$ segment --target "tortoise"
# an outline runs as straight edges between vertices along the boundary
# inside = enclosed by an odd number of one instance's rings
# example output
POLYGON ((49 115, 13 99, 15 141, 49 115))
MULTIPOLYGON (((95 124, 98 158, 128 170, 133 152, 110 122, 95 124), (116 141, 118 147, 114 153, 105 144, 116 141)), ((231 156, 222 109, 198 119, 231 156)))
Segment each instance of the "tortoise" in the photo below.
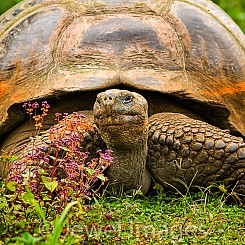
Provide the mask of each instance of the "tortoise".
MULTIPOLYGON (((237 25, 218 7, 210 1, 198 0, 161 1, 133 0, 100 1, 78 0, 63 1, 49 0, 39 0, 31 1, 25 0, 0 17, 0 87, 1 149, 11 150, 26 141, 31 133, 27 126, 25 113, 20 108, 24 101, 36 100, 47 98, 52 105, 52 111, 69 111, 92 110, 97 93, 109 88, 128 89, 140 93, 147 99, 149 107, 149 116, 162 112, 180 113, 196 120, 201 120, 223 129, 228 129, 233 135, 245 137, 245 112, 244 107, 245 99, 245 40, 244 35, 237 25)), ((55 122, 49 117, 45 129, 55 122)), ((9 166, 4 166, 1 170, 3 176, 9 166)), ((239 138, 235 144, 242 144, 239 138)), ((153 147, 153 154, 158 151, 153 147)))
MULTIPOLYGON (((148 119, 148 104, 145 98, 137 93, 125 90, 111 89, 98 94, 94 107, 94 122, 98 131, 97 132, 105 143, 108 148, 113 151, 114 162, 108 168, 107 173, 109 180, 109 188, 117 191, 122 189, 126 190, 135 189, 141 189, 144 194, 147 193, 151 185, 152 178, 163 186, 168 190, 174 189, 179 192, 183 192, 194 185, 207 187, 213 184, 217 186, 222 183, 229 188, 233 188, 233 192, 242 195, 241 200, 245 202, 245 145, 243 139, 229 134, 226 130, 222 130, 205 122, 191 118, 179 113, 173 113, 167 112, 154 114, 148 119)), ((92 137, 97 138, 94 134, 92 137)))

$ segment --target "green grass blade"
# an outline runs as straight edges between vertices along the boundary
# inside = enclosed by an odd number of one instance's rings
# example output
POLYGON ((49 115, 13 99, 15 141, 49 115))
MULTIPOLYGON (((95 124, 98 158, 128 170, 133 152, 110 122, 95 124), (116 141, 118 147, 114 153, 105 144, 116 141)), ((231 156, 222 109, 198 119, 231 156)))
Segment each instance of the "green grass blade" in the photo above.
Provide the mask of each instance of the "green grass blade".
POLYGON ((64 221, 66 216, 68 212, 72 206, 78 203, 78 201, 74 201, 74 202, 69 203, 66 207, 62 212, 60 218, 55 221, 53 234, 52 239, 52 243, 50 244, 55 245, 57 244, 57 243, 63 228, 65 222, 64 221))

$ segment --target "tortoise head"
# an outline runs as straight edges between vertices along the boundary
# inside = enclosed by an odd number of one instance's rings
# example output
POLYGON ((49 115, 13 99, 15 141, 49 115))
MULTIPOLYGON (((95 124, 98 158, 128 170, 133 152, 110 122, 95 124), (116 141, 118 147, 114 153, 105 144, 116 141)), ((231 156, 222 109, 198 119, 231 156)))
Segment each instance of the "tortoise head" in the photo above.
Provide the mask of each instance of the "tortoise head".
POLYGON ((132 145, 136 145, 140 142, 146 142, 147 138, 148 128, 148 104, 145 98, 137 93, 124 90, 112 89, 98 94, 96 101, 94 105, 94 120, 103 139, 107 143, 108 148, 112 149, 117 148, 125 148, 132 147, 132 145))
POLYGON ((126 90, 111 89, 98 94, 94 107, 94 120, 100 134, 109 149, 113 151, 114 162, 108 168, 107 172, 109 179, 109 189, 113 188, 116 192, 121 189, 128 190, 141 188, 142 192, 146 193, 149 188, 151 180, 146 168, 148 130, 148 104, 145 98, 139 94, 134 92, 130 92, 126 90))

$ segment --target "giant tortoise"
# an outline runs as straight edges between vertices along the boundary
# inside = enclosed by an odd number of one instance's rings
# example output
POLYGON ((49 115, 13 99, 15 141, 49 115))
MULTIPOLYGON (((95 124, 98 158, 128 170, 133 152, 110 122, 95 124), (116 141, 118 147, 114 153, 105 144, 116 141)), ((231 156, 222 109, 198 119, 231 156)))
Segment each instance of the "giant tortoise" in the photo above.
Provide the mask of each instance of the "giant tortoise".
MULTIPOLYGON (((125 0, 105 1, 75 0, 66 1, 50 0, 25 0, 0 17, 0 83, 1 137, 2 149, 11 150, 26 141, 31 133, 20 103, 47 98, 52 105, 52 111, 71 111, 92 110, 97 93, 109 88, 128 89, 142 94, 148 100, 150 121, 148 152, 148 167, 152 169, 152 176, 161 183, 158 166, 175 179, 181 178, 175 168, 183 166, 185 180, 190 183, 196 175, 199 179, 199 183, 229 179, 228 183, 244 179, 244 147, 242 139, 231 135, 221 129, 226 129, 235 135, 244 137, 245 133, 245 37, 237 25, 218 7, 210 1, 202 0, 125 0), (203 175, 198 175, 206 166, 207 161, 211 163, 209 171, 203 175), (159 116, 153 114, 166 112, 167 122, 159 116), (186 125, 177 124, 183 120, 186 121, 186 116, 191 117, 186 125), (178 113, 183 115, 176 118, 170 113, 178 113), (181 157, 174 151, 175 147, 181 153, 181 157), (205 127, 212 133, 204 134, 205 127), (220 171, 226 174, 215 175, 220 171), (167 125, 172 125, 168 132, 167 125), (212 128, 211 124, 220 128, 212 128), (228 167, 230 171, 222 171, 228 167), (182 136, 184 141, 179 141, 182 136), (208 155, 203 152, 209 151, 208 155)), ((6 173, 8 166, 1 165, 2 176, 6 173)), ((46 129, 53 123, 53 119, 47 118, 46 129)), ((241 180, 238 190, 244 190, 244 184, 241 180)), ((130 173, 131 169, 124 169, 124 175, 130 173)), ((176 181, 168 183, 174 187, 176 181)))

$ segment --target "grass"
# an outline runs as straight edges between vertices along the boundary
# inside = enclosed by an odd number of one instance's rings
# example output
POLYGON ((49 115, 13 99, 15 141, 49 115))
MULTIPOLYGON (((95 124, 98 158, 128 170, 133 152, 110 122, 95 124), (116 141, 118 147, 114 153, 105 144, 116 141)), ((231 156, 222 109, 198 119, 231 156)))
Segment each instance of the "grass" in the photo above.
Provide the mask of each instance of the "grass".
MULTIPOLYGON (((49 223, 49 232, 38 213, 30 215, 30 219, 25 219, 25 225, 20 229, 16 227, 15 237, 24 236, 26 240, 29 234, 29 240, 36 239, 36 242, 29 242, 20 243, 24 238, 12 240, 7 233, 2 235, 2 244, 233 244, 235 245, 244 244, 245 236, 245 210, 237 205, 229 205, 224 203, 224 197, 214 193, 206 193, 202 192, 192 195, 186 195, 179 197, 172 195, 166 195, 162 191, 157 194, 148 197, 132 195, 122 195, 118 197, 106 196, 105 195, 98 199, 94 199, 88 208, 84 205, 74 209, 70 207, 76 203, 69 204, 70 206, 59 216, 54 217, 51 212, 46 218, 49 223), (35 224, 33 227, 33 220, 35 220, 35 224)), ((3 195, 0 199, 4 199, 3 195)))
POLYGON ((74 235, 78 240, 84 238, 83 242, 79 241, 80 244, 179 244, 243 244, 245 239, 245 225, 244 221, 245 213, 244 209, 234 206, 228 206, 224 205, 221 199, 214 196, 210 197, 209 201, 205 204, 205 197, 200 194, 193 197, 189 196, 185 196, 178 198, 173 196, 159 195, 153 197, 134 199, 129 196, 116 198, 114 197, 108 197, 99 201, 94 207, 94 209, 84 215, 81 223, 76 226, 77 230, 75 230, 74 235))

